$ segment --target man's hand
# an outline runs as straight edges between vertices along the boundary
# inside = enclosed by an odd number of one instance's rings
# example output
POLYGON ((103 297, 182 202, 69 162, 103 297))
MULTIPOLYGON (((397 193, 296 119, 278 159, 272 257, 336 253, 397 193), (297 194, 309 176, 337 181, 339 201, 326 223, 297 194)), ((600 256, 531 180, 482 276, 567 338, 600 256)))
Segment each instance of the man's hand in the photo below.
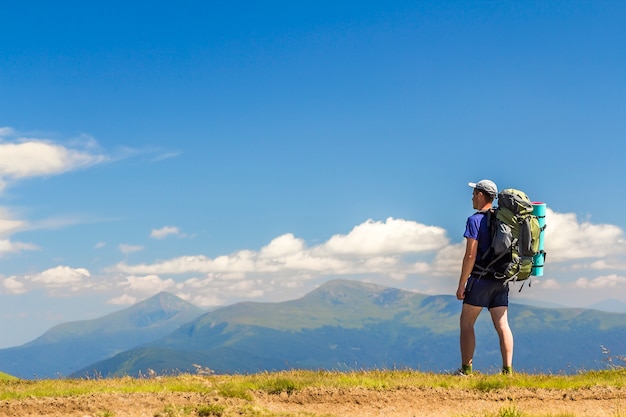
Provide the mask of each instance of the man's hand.
POLYGON ((456 296, 458 300, 463 300, 465 297, 465 285, 459 285, 459 286, 457 289, 456 296))

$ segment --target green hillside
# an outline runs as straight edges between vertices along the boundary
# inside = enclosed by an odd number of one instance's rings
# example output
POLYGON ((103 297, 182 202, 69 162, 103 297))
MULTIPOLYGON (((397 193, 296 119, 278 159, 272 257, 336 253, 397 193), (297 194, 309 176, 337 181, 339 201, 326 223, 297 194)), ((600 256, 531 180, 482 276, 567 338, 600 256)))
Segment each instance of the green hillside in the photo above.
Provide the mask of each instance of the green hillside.
POLYGON ((8 381, 17 380, 18 378, 3 372, 0 372, 0 381, 8 381))
MULTIPOLYGON (((145 365, 158 372, 176 369, 191 369, 194 363, 222 373, 270 371, 296 368, 341 370, 410 368, 438 372, 455 369, 458 365, 458 323, 461 303, 452 296, 432 296, 345 280, 329 282, 300 299, 278 303, 239 303, 207 313, 157 341, 90 366, 105 375, 137 374, 145 365)), ((596 369, 604 367, 602 345, 617 353, 626 353, 626 315, 579 309, 547 309, 512 304, 510 308, 511 323, 516 339, 515 362, 517 369, 529 372, 574 372, 581 369, 596 369)), ((476 368, 487 372, 500 368, 500 355, 496 335, 486 311, 476 324, 478 344, 475 358, 476 368)))
POLYGON ((142 344, 161 338, 204 313, 204 311, 169 293, 161 293, 130 307, 96 319, 61 324, 50 329, 40 337, 24 345, 0 350, 0 369, 21 378, 56 378, 66 376, 92 363, 100 361, 142 344))

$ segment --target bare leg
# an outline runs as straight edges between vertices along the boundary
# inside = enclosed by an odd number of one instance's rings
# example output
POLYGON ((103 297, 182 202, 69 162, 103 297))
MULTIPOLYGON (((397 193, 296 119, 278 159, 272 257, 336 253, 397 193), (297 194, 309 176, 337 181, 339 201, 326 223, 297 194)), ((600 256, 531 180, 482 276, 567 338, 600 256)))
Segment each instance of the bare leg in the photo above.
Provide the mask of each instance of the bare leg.
POLYGON ((499 336, 503 367, 508 367, 512 366, 513 354, 513 348, 514 342, 512 333, 508 323, 508 307, 493 307, 490 311, 494 326, 499 336))
POLYGON ((473 356, 475 348, 475 340, 474 325, 483 307, 474 306, 467 304, 463 304, 460 319, 460 342, 462 365, 471 365, 473 360, 473 356))

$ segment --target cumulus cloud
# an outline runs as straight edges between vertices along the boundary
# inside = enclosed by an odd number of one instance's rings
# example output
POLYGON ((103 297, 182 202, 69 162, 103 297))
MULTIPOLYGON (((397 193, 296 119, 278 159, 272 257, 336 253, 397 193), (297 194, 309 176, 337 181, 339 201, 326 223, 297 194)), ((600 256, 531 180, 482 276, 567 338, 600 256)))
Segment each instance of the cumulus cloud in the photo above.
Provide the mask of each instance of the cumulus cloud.
POLYGON ((413 221, 389 218, 384 222, 376 222, 369 220, 353 229, 346 235, 335 235, 322 245, 310 247, 302 240, 289 233, 275 238, 259 251, 241 250, 232 254, 220 256, 213 259, 202 255, 180 257, 152 264, 129 265, 122 263, 116 266, 117 271, 136 274, 155 273, 181 274, 191 272, 215 273, 252 272, 308 271, 339 274, 370 272, 382 272, 367 268, 379 264, 384 271, 392 264, 398 264, 402 254, 433 252, 444 247, 448 242, 443 229, 419 224, 413 221))
POLYGON ((614 288, 620 285, 626 284, 626 277, 613 274, 609 275, 601 276, 591 279, 585 278, 579 278, 575 283, 575 287, 582 288, 600 289, 605 288, 614 288))
POLYGON ((158 276, 153 274, 152 275, 142 276, 127 276, 122 282, 118 283, 118 287, 142 294, 152 294, 168 290, 174 286, 175 284, 174 280, 170 279, 162 279, 158 276))
POLYGON ((130 296, 126 294, 122 294, 121 296, 113 298, 108 301, 108 304, 119 305, 132 305, 136 303, 137 303, 138 299, 136 297, 130 296))
POLYGON ((449 245, 439 250, 432 264, 431 272, 436 276, 453 276, 457 278, 461 271, 461 263, 465 250, 465 242, 457 244, 449 245))
POLYGON ((411 221, 390 218, 383 222, 376 222, 369 220, 355 228, 346 235, 335 235, 322 245, 312 247, 308 247, 302 239, 297 238, 292 234, 287 234, 277 237, 259 251, 241 250, 232 254, 211 258, 201 255, 179 257, 152 264, 128 265, 122 262, 115 267, 117 271, 133 274, 231 273, 266 273, 294 275, 298 273, 310 273, 316 276, 323 274, 360 274, 364 273, 403 274, 426 270, 422 264, 409 264, 402 262, 401 255, 412 253, 433 253, 437 249, 443 248, 448 242, 443 229, 424 225, 411 221))
MULTIPOLYGON (((427 257, 434 257, 438 250, 446 247, 448 240, 443 229, 424 225, 406 220, 389 218, 384 221, 369 220, 355 227, 347 234, 336 234, 324 243, 309 247, 304 240, 289 233, 276 237, 258 251, 246 249, 213 258, 203 255, 183 256, 148 264, 134 264, 120 263, 109 271, 130 276, 129 281, 122 284, 130 289, 139 277, 152 289, 169 289, 201 306, 218 305, 231 297, 256 298, 283 290, 287 291, 299 288, 301 282, 332 276, 381 276, 394 281, 403 281, 409 276, 432 272, 432 266, 427 257), (201 274, 170 286, 172 281, 159 278, 168 275, 180 275, 201 274)), ((439 271, 442 275, 446 268, 451 268, 452 260, 448 260, 446 264, 440 262, 439 271)), ((454 260, 455 269, 459 268, 460 256, 454 260)), ((453 251, 447 256, 452 257, 457 251, 453 251)))
MULTIPOLYGON (((369 220, 353 228, 349 233, 335 235, 320 245, 309 247, 304 240, 289 233, 279 236, 258 251, 244 250, 212 258, 203 255, 183 256, 150 264, 118 264, 113 270, 130 274, 181 274, 190 273, 221 274, 234 273, 251 274, 258 273, 292 277, 297 275, 306 279, 327 275, 379 274, 394 279, 402 279, 408 275, 419 274, 437 277, 446 276, 456 277, 459 272, 465 243, 450 244, 444 229, 408 220, 389 218, 384 221, 369 220), (425 259, 409 260, 414 255, 425 259)), ((560 214, 548 209, 546 239, 546 248, 551 264, 579 259, 598 258, 606 259, 608 255, 626 253, 622 231, 618 226, 577 221, 575 214, 560 214)))
POLYGON ((626 244, 624 238, 624 231, 617 226, 608 224, 594 224, 588 221, 579 222, 575 214, 571 213, 560 214, 548 209, 546 215, 547 228, 545 237, 546 241, 545 245, 549 262, 559 262, 591 258, 603 258, 617 254, 622 255, 626 254, 626 244))
POLYGON ((26 292, 24 284, 18 280, 16 276, 12 276, 3 280, 2 281, 2 285, 6 292, 13 294, 20 294, 26 292))
POLYGON ((616 257, 614 258, 599 260, 590 264, 590 269, 601 270, 626 270, 626 264, 622 258, 621 260, 616 257))
POLYGON ((335 235, 324 245, 324 249, 334 254, 351 255, 380 255, 432 251, 444 247, 448 242, 445 230, 438 227, 425 225, 412 221, 400 219, 389 218, 384 222, 369 220, 353 228, 351 232, 346 235, 335 235))
MULTIPOLYGON (((176 292, 180 289, 186 287, 177 283, 171 279, 163 279, 156 275, 139 276, 132 275, 128 276, 110 276, 98 283, 82 281, 82 287, 79 278, 73 279, 69 278, 61 285, 75 289, 79 287, 84 290, 114 294, 107 302, 108 304, 121 305, 131 305, 135 303, 139 300, 144 299, 160 292, 167 291, 176 292)), ((57 280, 55 280, 56 287, 60 287, 61 283, 57 280)), ((48 283, 47 288, 52 287, 48 283)), ((59 266, 57 269, 63 268, 59 266)))
MULTIPOLYGON (((199 303, 213 303, 236 296, 251 298, 269 295, 278 289, 299 288, 303 282, 341 276, 364 280, 373 279, 381 283, 404 282, 410 279, 412 288, 421 287, 433 292, 445 292, 458 275, 465 246, 464 242, 451 244, 444 229, 408 220, 389 218, 384 221, 369 220, 356 226, 346 234, 337 234, 320 244, 311 247, 302 239, 289 233, 276 237, 258 251, 246 249, 213 258, 203 255, 183 256, 145 264, 120 263, 112 268, 113 272, 138 276, 144 275, 171 276, 195 274, 199 276, 177 283, 175 289, 181 294, 188 294, 189 299, 197 298, 199 303)), ((560 214, 548 209, 546 243, 550 269, 566 275, 575 266, 571 261, 597 258, 591 265, 597 268, 619 265, 620 256, 626 253, 623 246, 623 232, 619 227, 578 220, 574 214, 560 214), (609 255, 615 256, 615 261, 608 263, 609 255)), ((572 286, 574 278, 566 277, 560 283, 553 275, 537 279, 538 284, 546 290, 572 286)), ((583 284, 589 287, 609 286, 613 283, 621 283, 619 279, 598 278, 583 284)))
POLYGON ((180 231, 178 227, 166 226, 159 229, 154 229, 152 230, 150 235, 152 238, 159 239, 163 239, 171 235, 179 235, 180 231))
POLYGON ((259 258, 264 259, 268 259, 294 255, 304 250, 306 245, 302 239, 297 238, 292 234, 285 234, 274 239, 266 246, 262 248, 259 254, 259 258))
POLYGON ((45 290, 48 295, 59 296, 65 296, 69 294, 68 291, 75 293, 81 291, 90 291, 97 289, 90 271, 84 268, 75 268, 63 265, 59 265, 36 273, 19 276, 15 275, 5 279, 0 279, 0 289, 6 293, 16 294, 20 294, 39 289, 45 290))
POLYGON ((283 282, 265 278, 251 279, 247 279, 243 276, 224 276, 212 274, 203 279, 196 278, 192 278, 176 284, 171 291, 175 292, 178 296, 200 307, 213 307, 223 305, 234 299, 251 299, 260 298, 269 294, 274 294, 281 289, 289 287, 289 285, 283 282))
POLYGON ((181 298, 197 306, 202 307, 212 307, 219 306, 224 304, 225 300, 219 297, 214 294, 201 294, 193 293, 195 294, 183 293, 176 294, 181 298))
MULTIPOLYGON (((551 290, 558 289, 562 288, 562 286, 557 280, 553 279, 539 279, 537 283, 537 285, 539 285, 541 289, 546 290, 551 290)), ((534 282, 533 285, 535 285, 534 282)))
POLYGON ((60 287, 83 283, 88 278, 91 276, 90 272, 84 268, 72 268, 68 266, 57 266, 57 267, 49 269, 34 275, 27 276, 26 279, 34 283, 42 284, 47 287, 60 287))
MULTIPOLYGON (((3 280, 3 291, 16 293, 34 288, 81 288, 91 291, 103 291, 111 293, 110 303, 125 305, 163 291, 169 291, 199 306, 206 307, 222 305, 241 299, 287 299, 330 278, 344 277, 431 293, 453 293, 460 270, 465 242, 451 243, 443 229, 408 220, 389 218, 384 221, 369 220, 352 228, 348 233, 334 235, 324 242, 311 246, 303 239, 289 233, 278 236, 257 250, 245 249, 214 257, 203 255, 180 256, 151 263, 130 264, 123 262, 105 270, 102 277, 94 278, 85 269, 60 266, 25 278, 13 277, 3 280)), ((549 211, 546 244, 548 259, 544 277, 536 278, 537 287, 547 292, 584 290, 613 291, 617 287, 626 285, 624 277, 613 273, 619 270, 624 253, 622 229, 611 225, 600 225, 578 220, 574 214, 562 214, 549 211), (577 265, 584 265, 588 272, 615 269, 602 276, 579 278, 572 273, 577 265)), ((153 237, 174 235, 179 230, 171 225, 151 231, 153 237)), ((143 246, 121 245, 120 249, 125 253, 142 250, 143 246)))

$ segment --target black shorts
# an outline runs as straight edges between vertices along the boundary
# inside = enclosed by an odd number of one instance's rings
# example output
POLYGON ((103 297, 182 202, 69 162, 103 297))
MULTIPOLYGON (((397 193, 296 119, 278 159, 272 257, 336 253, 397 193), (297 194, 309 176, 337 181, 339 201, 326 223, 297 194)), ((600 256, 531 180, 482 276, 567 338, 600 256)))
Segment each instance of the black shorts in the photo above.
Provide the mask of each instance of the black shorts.
POLYGON ((466 286, 464 303, 469 304, 474 306, 485 307, 489 309, 496 307, 508 307, 508 302, 509 286, 502 280, 483 278, 477 278, 472 276, 469 279, 466 286))

